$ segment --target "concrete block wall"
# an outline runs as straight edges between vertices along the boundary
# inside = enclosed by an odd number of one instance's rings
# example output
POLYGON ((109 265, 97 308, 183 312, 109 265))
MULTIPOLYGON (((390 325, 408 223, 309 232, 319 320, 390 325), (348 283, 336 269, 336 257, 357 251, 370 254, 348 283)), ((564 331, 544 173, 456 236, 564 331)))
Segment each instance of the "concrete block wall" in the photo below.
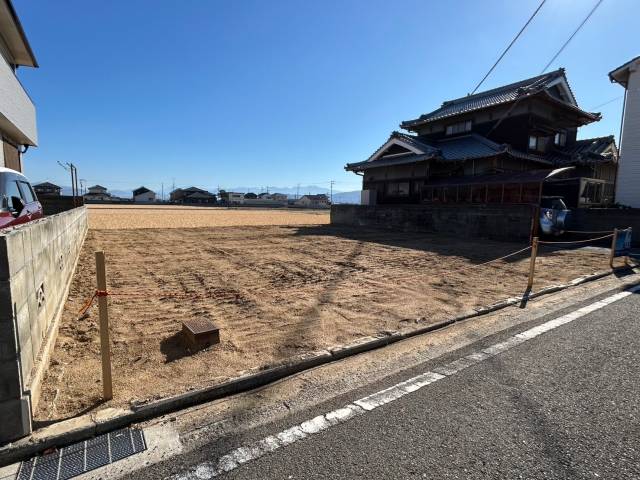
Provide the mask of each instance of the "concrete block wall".
POLYGON ((40 381, 48 362, 48 352, 42 352, 53 343, 70 283, 88 227, 86 207, 80 207, 11 229, 0 232, 0 420, 0 444, 25 436, 31 432, 31 416, 34 400, 39 394, 40 381))
POLYGON ((586 231, 602 231, 632 227, 633 231, 632 238, 632 246, 636 247, 640 245, 640 209, 626 209, 604 208, 602 209, 577 209, 572 212, 571 223, 572 229, 586 231))
POLYGON ((527 205, 375 205, 331 205, 331 224, 359 226, 440 233, 468 237, 478 237, 506 241, 529 241, 533 208, 527 205))

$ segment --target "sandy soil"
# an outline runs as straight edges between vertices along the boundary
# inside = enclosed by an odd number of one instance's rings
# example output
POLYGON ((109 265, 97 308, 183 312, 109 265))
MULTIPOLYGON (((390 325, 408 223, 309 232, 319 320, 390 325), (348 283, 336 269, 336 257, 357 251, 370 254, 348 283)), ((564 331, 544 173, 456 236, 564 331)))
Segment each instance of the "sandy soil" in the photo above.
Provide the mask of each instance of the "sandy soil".
POLYGON ((329 210, 279 209, 255 208, 189 207, 165 205, 87 205, 90 212, 89 221, 90 228, 97 229, 135 229, 158 228, 185 228, 239 226, 329 224, 329 210))
MULTIPOLYGON (((477 306, 486 305, 523 292, 528 269, 527 255, 469 270, 471 266, 516 250, 523 245, 485 241, 476 243, 432 235, 339 228, 326 225, 172 229, 90 230, 70 291, 50 369, 45 380, 37 420, 62 419, 99 406, 101 389, 97 306, 92 307, 85 318, 79 318, 78 311, 95 289, 94 251, 102 249, 107 255, 109 288, 118 295, 109 296, 115 397, 108 405, 115 406, 167 396, 221 382, 248 370, 263 368, 282 362, 294 355, 350 342, 363 336, 424 326, 477 306), (211 319, 221 328, 221 344, 191 356, 183 347, 180 333, 182 321, 193 317, 211 319)), ((535 288, 562 282, 606 268, 607 253, 597 248, 550 253, 546 247, 539 258, 535 288)))

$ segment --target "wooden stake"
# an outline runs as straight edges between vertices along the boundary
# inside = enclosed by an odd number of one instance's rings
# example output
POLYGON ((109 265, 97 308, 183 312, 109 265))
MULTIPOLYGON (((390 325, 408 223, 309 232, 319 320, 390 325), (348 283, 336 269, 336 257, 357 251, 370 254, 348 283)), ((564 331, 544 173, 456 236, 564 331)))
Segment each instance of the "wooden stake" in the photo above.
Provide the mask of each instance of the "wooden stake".
POLYGON ((537 256, 538 246, 538 237, 534 237, 532 242, 530 262, 530 268, 527 289, 530 291, 532 288, 534 280, 535 264, 537 256))
POLYGON ((609 263, 611 269, 615 268, 614 267, 613 265, 615 256, 616 244, 617 244, 618 230, 616 227, 613 232, 612 242, 611 247, 609 263))
MULTIPOLYGON (((113 398, 112 386, 111 363, 109 332, 108 305, 107 296, 103 295, 98 295, 99 316, 100 338, 101 349, 102 369, 103 397, 106 401, 113 398)), ((95 251, 96 265, 97 288, 99 292, 107 292, 106 274, 105 256, 103 251, 95 251)))

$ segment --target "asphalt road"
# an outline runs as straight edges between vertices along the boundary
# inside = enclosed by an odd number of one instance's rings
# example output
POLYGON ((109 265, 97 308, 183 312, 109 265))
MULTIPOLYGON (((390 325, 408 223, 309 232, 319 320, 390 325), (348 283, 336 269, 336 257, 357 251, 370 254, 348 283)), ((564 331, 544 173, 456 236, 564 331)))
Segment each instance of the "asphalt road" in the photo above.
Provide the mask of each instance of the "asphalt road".
MULTIPOLYGON (((563 478, 640 478, 640 294, 635 294, 545 333, 389 403, 246 463, 222 477, 231 479, 352 479, 563 478)), ((176 458, 153 473, 154 478, 188 471, 202 461, 214 460, 235 447, 280 431, 330 409, 331 404, 282 423, 274 423, 252 433, 249 438, 213 442, 197 451, 176 458)), ((438 361, 366 388, 371 393, 438 366, 438 361)), ((476 352, 501 339, 491 338, 457 352, 443 362, 476 352)), ((344 403, 344 399, 337 399, 334 407, 344 403)), ((507 332, 504 338, 518 332, 507 332)))

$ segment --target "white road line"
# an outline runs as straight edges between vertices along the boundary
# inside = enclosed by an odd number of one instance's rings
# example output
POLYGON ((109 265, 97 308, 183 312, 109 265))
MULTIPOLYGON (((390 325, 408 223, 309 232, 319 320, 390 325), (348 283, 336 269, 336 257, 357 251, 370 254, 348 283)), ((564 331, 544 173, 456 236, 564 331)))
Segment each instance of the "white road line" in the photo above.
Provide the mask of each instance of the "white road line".
POLYGON ((235 469, 244 464, 259 458, 266 454, 345 422, 356 416, 361 415, 387 404, 428 385, 506 351, 537 336, 582 317, 630 295, 640 289, 639 285, 632 289, 616 294, 599 301, 510 337, 506 340, 461 358, 383 390, 348 404, 341 408, 313 418, 293 427, 244 446, 235 449, 217 460, 204 462, 186 472, 170 477, 175 480, 210 479, 221 475, 235 469))

